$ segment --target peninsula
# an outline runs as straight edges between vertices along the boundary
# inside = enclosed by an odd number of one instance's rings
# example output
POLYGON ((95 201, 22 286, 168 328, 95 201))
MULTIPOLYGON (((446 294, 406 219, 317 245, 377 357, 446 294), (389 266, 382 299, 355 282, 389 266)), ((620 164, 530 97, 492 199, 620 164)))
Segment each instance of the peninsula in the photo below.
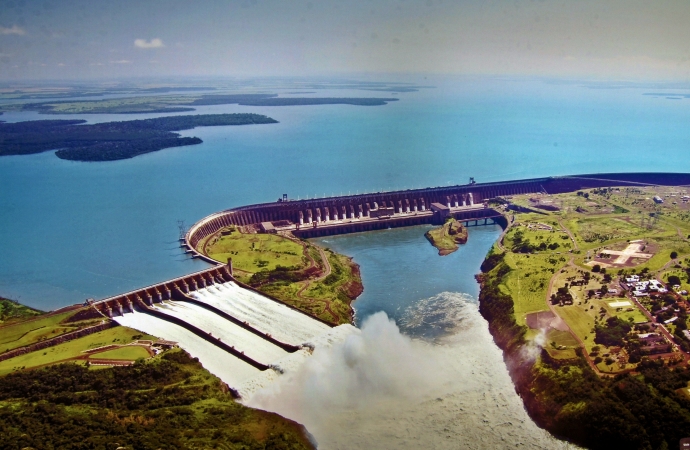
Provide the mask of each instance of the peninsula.
POLYGON ((62 159, 77 161, 109 161, 125 159, 167 148, 198 144, 203 141, 197 137, 182 137, 172 131, 188 130, 200 126, 248 125, 278 123, 273 118, 257 114, 218 114, 214 115, 198 115, 176 116, 139 120, 101 123, 85 125, 86 120, 47 120, 12 123, 0 123, 0 156, 33 154, 58 149, 56 156, 62 159))
POLYGON ((481 266, 480 312, 487 320, 496 344, 503 349, 508 369, 530 415, 541 426, 558 436, 588 448, 673 448, 690 431, 690 335, 688 328, 690 273, 690 198, 687 187, 619 186, 612 182, 610 187, 580 190, 568 193, 514 195, 500 198, 510 224, 481 266))

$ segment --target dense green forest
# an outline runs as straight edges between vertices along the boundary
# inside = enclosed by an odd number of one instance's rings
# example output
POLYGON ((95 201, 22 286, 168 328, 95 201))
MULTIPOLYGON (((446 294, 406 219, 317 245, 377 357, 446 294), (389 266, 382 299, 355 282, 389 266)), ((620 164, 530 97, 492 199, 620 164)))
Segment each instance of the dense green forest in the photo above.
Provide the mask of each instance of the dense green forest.
POLYGON ((219 380, 203 369, 199 363, 180 350, 173 350, 149 362, 138 362, 132 366, 95 370, 76 364, 65 364, 27 371, 19 371, 0 378, 0 448, 7 449, 33 448, 38 449, 161 449, 207 448, 244 449, 304 449, 313 448, 301 426, 278 415, 245 407, 235 401, 219 380))
POLYGON ((150 119, 103 123, 84 125, 85 120, 49 120, 12 123, 0 123, 0 156, 32 154, 57 149, 56 155, 62 159, 82 161, 107 161, 131 158, 138 155, 172 147, 197 144, 203 142, 197 137, 181 137, 172 131, 188 130, 199 126, 217 126, 278 123, 273 119, 259 114, 218 114, 216 115, 194 115, 165 117, 150 119))
POLYGON ((503 260, 503 254, 492 254, 482 263, 481 288, 479 299, 481 313, 486 318, 495 341, 503 350, 511 375, 528 411, 535 421, 556 435, 589 448, 600 449, 622 448, 631 449, 650 449, 675 448, 681 438, 690 437, 690 398, 677 390, 688 386, 690 370, 683 368, 671 369, 661 360, 643 359, 636 374, 627 373, 613 377, 599 377, 592 370, 579 352, 576 360, 554 360, 544 350, 536 360, 529 358, 525 336, 527 328, 515 323, 513 299, 501 290, 500 285, 510 268, 503 260))

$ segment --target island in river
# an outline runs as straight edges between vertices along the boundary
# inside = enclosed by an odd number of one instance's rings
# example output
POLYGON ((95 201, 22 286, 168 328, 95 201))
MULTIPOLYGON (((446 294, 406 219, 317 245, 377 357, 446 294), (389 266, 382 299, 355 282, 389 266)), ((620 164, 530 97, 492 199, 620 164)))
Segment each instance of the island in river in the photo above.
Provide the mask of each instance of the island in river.
POLYGON ((462 224, 462 223, 453 218, 450 218, 440 227, 435 228, 426 232, 425 237, 429 240, 431 244, 439 250, 439 255, 444 256, 454 252, 459 248, 459 245, 466 244, 468 237, 468 231, 462 224))
POLYGON ((192 129, 198 126, 213 126, 269 124, 278 122, 263 114, 224 114, 175 116, 148 119, 90 124, 86 125, 84 120, 47 120, 12 123, 0 123, 0 156, 33 154, 58 149, 56 156, 62 159, 77 161, 109 161, 125 159, 167 148, 198 144, 203 141, 197 137, 180 137, 175 131, 192 129))

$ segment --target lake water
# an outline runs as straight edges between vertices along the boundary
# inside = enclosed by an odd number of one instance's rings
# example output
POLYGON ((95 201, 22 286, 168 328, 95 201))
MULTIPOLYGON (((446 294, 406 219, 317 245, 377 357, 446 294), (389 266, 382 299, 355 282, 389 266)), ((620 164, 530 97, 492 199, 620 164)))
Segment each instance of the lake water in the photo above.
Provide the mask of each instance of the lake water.
MULTIPOLYGON (((187 259, 177 247, 178 219, 188 226, 211 212, 245 204, 272 201, 285 193, 294 198, 466 183, 471 175, 481 182, 540 176, 607 171, 690 171, 690 160, 686 157, 690 142, 690 99, 674 100, 641 95, 660 88, 591 89, 577 84, 519 80, 436 79, 413 80, 436 88, 393 95, 401 100, 378 108, 341 105, 281 107, 208 106, 198 109, 198 113, 253 112, 266 114, 281 122, 273 125, 198 128, 181 134, 202 137, 204 144, 169 149, 123 161, 99 163, 61 161, 51 153, 0 158, 0 294, 39 308, 51 309, 93 297, 100 298, 201 269, 204 263, 187 259)), ((129 120, 157 115, 42 116, 34 113, 5 113, 0 119, 10 121, 55 118, 82 118, 92 121, 129 120)), ((320 96, 390 96, 366 91, 319 91, 320 96)))

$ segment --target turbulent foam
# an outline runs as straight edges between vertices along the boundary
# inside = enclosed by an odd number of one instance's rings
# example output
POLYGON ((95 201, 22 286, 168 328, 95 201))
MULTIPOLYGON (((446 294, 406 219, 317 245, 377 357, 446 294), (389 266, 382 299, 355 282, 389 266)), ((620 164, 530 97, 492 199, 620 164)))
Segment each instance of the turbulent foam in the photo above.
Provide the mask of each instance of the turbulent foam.
POLYGON ((161 338, 178 342, 180 346, 201 362, 208 370, 239 392, 242 397, 248 396, 278 379, 297 370, 311 354, 311 348, 327 347, 359 331, 351 325, 343 325, 333 328, 293 309, 248 290, 239 287, 233 283, 225 283, 193 292, 194 298, 220 309, 251 326, 280 340, 296 345, 308 344, 303 348, 293 353, 289 353, 259 336, 231 322, 203 307, 188 302, 168 301, 153 306, 167 314, 181 319, 201 329, 259 362, 270 366, 274 369, 261 371, 206 341, 185 328, 157 317, 143 313, 129 313, 114 319, 119 323, 161 338))
POLYGON ((399 322, 400 331, 407 335, 433 341, 457 333, 466 328, 476 326, 473 321, 476 317, 469 317, 464 307, 477 308, 473 298, 469 294, 443 292, 432 297, 422 300, 407 308, 399 322))
POLYGON ((295 345, 299 345, 328 331, 330 327, 304 314, 249 290, 240 287, 231 281, 194 291, 191 295, 198 300, 213 306, 252 326, 261 331, 272 334, 273 337, 283 342, 295 345))
POLYGON ((507 372, 500 350, 494 345, 485 320, 479 314, 476 304, 467 296, 455 293, 444 293, 418 303, 404 315, 403 329, 424 339, 413 339, 401 333, 397 326, 383 313, 374 314, 365 321, 359 333, 354 333, 328 347, 317 347, 313 355, 299 368, 256 393, 246 401, 249 405, 276 412, 304 424, 315 437, 321 449, 378 448, 449 448, 503 448, 519 446, 526 448, 569 448, 568 444, 557 440, 536 426, 528 416, 507 372), (436 328, 430 334, 429 326, 433 320, 440 320, 442 333, 436 328))

